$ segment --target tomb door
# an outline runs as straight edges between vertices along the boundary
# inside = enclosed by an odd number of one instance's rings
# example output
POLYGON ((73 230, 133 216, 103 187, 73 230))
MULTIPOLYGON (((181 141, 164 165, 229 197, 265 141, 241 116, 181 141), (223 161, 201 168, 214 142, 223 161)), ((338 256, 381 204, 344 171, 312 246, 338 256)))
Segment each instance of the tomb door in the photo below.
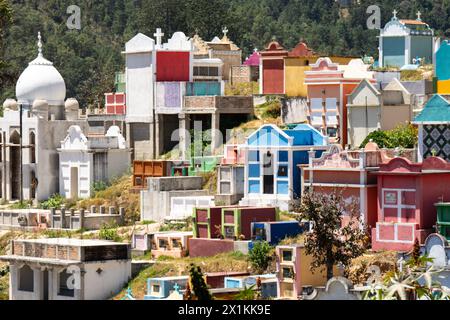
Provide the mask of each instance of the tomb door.
POLYGON ((273 154, 274 153, 269 150, 263 153, 262 172, 263 170, 263 193, 266 194, 274 194, 274 159, 273 154))
POLYGON ((20 199, 20 192, 21 194, 20 185, 20 144, 20 136, 18 132, 14 131, 11 135, 10 142, 13 146, 10 147, 10 173, 11 195, 11 199, 16 200, 20 199))
POLYGON ((49 273, 47 269, 46 268, 43 272, 42 270, 42 300, 49 300, 49 273))
POLYGON ((70 176, 70 197, 73 199, 79 198, 78 197, 79 190, 78 185, 78 167, 71 167, 70 176))

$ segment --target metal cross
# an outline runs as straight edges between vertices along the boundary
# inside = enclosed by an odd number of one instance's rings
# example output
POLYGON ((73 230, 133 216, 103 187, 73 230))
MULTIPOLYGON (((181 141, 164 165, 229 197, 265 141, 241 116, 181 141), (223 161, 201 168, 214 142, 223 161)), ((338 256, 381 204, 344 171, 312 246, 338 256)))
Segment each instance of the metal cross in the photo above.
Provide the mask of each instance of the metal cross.
POLYGON ((393 13, 393 17, 396 18, 397 18, 397 13, 398 13, 396 9, 393 9, 395 10, 391 13, 393 13))
POLYGON ((157 28, 156 31, 157 32, 153 35, 156 37, 157 42, 157 46, 161 46, 162 42, 162 37, 164 36, 164 32, 163 34, 161 28, 157 28))

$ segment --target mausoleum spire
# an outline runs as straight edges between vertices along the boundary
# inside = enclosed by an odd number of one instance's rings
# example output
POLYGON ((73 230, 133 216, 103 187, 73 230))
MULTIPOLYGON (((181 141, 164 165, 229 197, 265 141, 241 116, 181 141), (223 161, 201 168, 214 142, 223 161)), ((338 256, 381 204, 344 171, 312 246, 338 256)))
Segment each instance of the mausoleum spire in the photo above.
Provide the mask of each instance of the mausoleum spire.
POLYGON ((398 18, 397 17, 397 13, 398 13, 396 9, 394 9, 392 13, 393 13, 393 17, 392 20, 397 20, 398 18))
POLYGON ((42 39, 41 34, 42 33, 38 32, 38 57, 42 58, 43 57, 42 50, 42 39))

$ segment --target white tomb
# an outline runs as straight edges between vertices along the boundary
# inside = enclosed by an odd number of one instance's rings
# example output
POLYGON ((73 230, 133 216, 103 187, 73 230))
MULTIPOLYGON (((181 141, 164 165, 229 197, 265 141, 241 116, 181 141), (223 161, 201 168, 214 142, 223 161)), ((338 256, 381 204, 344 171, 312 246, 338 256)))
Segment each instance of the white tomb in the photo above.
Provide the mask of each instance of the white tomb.
POLYGON ((96 182, 101 181, 107 183, 113 178, 117 178, 124 174, 130 167, 130 151, 126 148, 126 144, 125 140, 117 126, 111 126, 107 131, 106 135, 102 135, 86 137, 79 126, 71 126, 66 137, 61 143, 61 148, 58 150, 60 158, 60 194, 68 198, 87 198, 91 196, 92 185, 96 182))

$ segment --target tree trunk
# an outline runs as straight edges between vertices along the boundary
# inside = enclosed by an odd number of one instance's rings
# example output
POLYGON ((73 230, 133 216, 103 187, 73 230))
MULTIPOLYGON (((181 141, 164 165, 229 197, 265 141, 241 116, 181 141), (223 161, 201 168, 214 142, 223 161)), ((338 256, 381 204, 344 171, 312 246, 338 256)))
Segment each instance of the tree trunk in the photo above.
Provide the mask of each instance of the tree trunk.
POLYGON ((333 264, 327 263, 326 267, 327 271, 327 280, 330 280, 333 276, 333 264))

